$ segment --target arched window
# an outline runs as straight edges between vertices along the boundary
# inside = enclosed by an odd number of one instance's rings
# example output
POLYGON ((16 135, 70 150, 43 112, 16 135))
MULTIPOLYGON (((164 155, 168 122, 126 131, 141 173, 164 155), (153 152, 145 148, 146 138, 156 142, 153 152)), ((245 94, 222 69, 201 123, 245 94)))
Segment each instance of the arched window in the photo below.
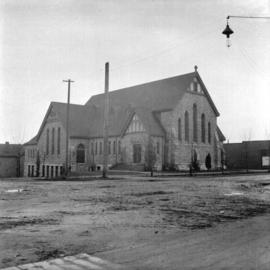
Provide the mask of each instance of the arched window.
POLYGON ((198 92, 198 83, 196 82, 192 83, 194 84, 194 91, 197 92, 198 92))
POLYGON ((116 154, 116 141, 113 141, 113 154, 116 154))
POLYGON ((203 113, 201 116, 201 140, 204 144, 205 142, 205 116, 203 113))
POLYGON ((91 154, 94 155, 94 144, 95 143, 91 142, 91 154))
POLYGON ((197 124, 197 106, 195 103, 193 106, 193 141, 196 142, 198 141, 197 124))
POLYGON ((51 150, 52 154, 54 154, 55 146, 55 128, 52 128, 52 149, 51 150))
POLYGON ((108 153, 110 156, 111 152, 111 141, 109 141, 108 144, 108 153))
POLYGON ((185 141, 187 141, 188 143, 189 139, 189 115, 187 111, 185 113, 185 141))
POLYGON ((83 144, 79 144, 77 148, 76 155, 76 162, 79 163, 85 163, 85 148, 83 144))
POLYGON ((103 152, 103 146, 102 148, 103 144, 102 146, 102 141, 100 141, 99 150, 99 152, 100 156, 103 152))
POLYGON ((47 129, 46 138, 46 153, 48 156, 49 152, 49 129, 47 129))
POLYGON ((210 145, 211 141, 211 124, 212 123, 208 122, 208 142, 210 145))
POLYGON ((181 118, 179 118, 178 121, 178 140, 181 141, 182 139, 182 131, 181 122, 181 118))
POLYGON ((60 148, 61 136, 61 131, 60 127, 58 127, 58 131, 57 134, 58 132, 57 137, 57 153, 59 156, 60 152, 60 148))
POLYGON ((118 154, 122 153, 121 152, 121 141, 118 141, 118 154))

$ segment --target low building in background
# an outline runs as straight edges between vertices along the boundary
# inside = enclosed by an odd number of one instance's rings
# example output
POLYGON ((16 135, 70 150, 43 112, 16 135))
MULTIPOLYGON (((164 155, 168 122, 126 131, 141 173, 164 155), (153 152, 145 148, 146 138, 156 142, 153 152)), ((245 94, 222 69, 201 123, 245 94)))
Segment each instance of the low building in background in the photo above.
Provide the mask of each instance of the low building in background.
MULTIPOLYGON (((194 163, 199 169, 206 169, 205 165, 207 155, 212 169, 221 168, 224 155, 223 144, 225 138, 217 125, 217 119, 219 113, 195 66, 195 71, 190 73, 109 92, 109 122, 108 161, 109 167, 128 169, 144 170, 152 164, 156 170, 168 169, 181 170, 189 170, 190 164, 194 163)), ((69 145, 68 154, 70 172, 84 173, 93 170, 102 170, 103 158, 104 93, 92 97, 83 105, 70 104, 69 145)), ((25 145, 25 176, 33 176, 56 177, 62 173, 65 166, 66 151, 65 147, 66 135, 66 103, 52 102, 49 107, 37 135, 25 145)))
POLYGON ((260 141, 244 141, 240 143, 224 143, 224 147, 226 154, 226 163, 228 169, 268 169, 270 160, 270 140, 262 140, 260 141))
POLYGON ((6 144, 0 144, 0 176, 1 178, 6 177, 16 177, 23 176, 24 166, 24 157, 23 146, 20 144, 9 144, 9 142, 4 143, 6 144))

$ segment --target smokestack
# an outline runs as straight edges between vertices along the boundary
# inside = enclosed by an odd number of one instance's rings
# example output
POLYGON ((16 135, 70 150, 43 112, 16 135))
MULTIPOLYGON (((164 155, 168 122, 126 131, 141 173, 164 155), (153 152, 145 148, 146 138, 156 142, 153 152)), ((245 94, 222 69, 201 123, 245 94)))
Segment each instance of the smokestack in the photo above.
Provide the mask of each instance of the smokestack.
POLYGON ((108 94, 109 86, 109 64, 108 61, 105 65, 105 83, 104 108, 104 143, 103 162, 103 178, 107 178, 108 162, 108 130, 109 106, 109 92, 108 94))

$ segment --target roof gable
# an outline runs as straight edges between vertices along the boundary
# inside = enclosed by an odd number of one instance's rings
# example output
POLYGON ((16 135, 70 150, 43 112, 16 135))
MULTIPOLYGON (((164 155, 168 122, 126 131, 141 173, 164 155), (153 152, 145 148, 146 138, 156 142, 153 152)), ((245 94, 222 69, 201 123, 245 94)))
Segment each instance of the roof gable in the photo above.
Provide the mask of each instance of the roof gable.
POLYGON ((126 134, 133 133, 142 132, 146 132, 146 130, 143 123, 142 122, 136 113, 134 113, 131 119, 131 121, 129 121, 129 123, 124 133, 126 134))
MULTIPOLYGON (((82 136, 89 137, 90 130, 89 132, 90 127, 89 123, 90 121, 90 117, 89 110, 82 105, 70 104, 69 123, 69 132, 71 137, 82 136)), ((47 122, 54 121, 60 121, 64 129, 66 129, 66 122, 67 104, 58 102, 51 102, 51 103, 47 111, 40 128, 36 137, 37 141, 38 140, 47 122)))
MULTIPOLYGON (((109 136, 118 136, 123 135, 123 131, 126 131, 134 113, 138 116, 147 132, 152 135, 164 136, 164 128, 156 116, 156 112, 173 110, 184 95, 190 88, 191 83, 196 79, 214 111, 218 117, 219 114, 206 88, 197 71, 189 73, 169 78, 168 78, 109 92, 109 136)), ((85 105, 70 104, 70 118, 69 131, 70 137, 83 137, 88 138, 103 137, 104 107, 105 94, 100 94, 91 97, 85 105)), ((67 103, 52 102, 49 107, 36 137, 27 144, 32 144, 37 142, 48 120, 49 121, 59 121, 66 130, 66 115, 67 103)))
POLYGON ((210 105, 214 111, 217 117, 220 115, 211 97, 209 93, 200 76, 198 72, 196 72, 196 77, 201 86, 202 90, 205 95, 207 99, 210 104, 210 105))

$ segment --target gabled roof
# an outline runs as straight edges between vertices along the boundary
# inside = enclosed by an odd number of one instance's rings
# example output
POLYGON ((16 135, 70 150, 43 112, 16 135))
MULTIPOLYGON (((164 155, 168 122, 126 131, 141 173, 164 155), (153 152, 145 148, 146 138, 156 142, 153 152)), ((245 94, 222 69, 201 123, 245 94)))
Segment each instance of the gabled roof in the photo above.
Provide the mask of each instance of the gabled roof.
MULTIPOLYGON (((69 123, 69 133, 71 137, 89 137, 90 129, 90 118, 89 109, 82 105, 72 104, 70 104, 69 123)), ((55 102, 51 102, 37 135, 36 138, 38 140, 44 127, 46 123, 46 121, 51 111, 53 110, 56 114, 64 129, 66 129, 66 109, 67 104, 65 103, 55 102)))
POLYGON ((36 145, 37 143, 37 135, 35 136, 27 142, 23 145, 36 145))
MULTIPOLYGON (((151 111, 159 111, 170 110, 174 109, 177 104, 189 87, 195 76, 198 79, 203 88, 203 91, 211 106, 216 115, 219 116, 219 113, 212 100, 198 72, 193 72, 185 74, 143 84, 112 91, 109 92, 110 107, 125 107, 130 106, 134 108, 140 107, 149 109, 151 111)), ((97 106, 101 108, 104 106, 104 94, 100 94, 91 97, 85 105, 90 107, 93 106, 97 106)))
MULTIPOLYGON (((121 107, 126 106, 147 108, 152 111, 156 111, 172 109, 176 106, 177 102, 181 99, 195 75, 195 72, 186 74, 143 84, 125 88, 119 90, 111 91, 109 93, 110 106, 115 107, 119 106, 121 107)), ((86 104, 86 106, 91 106, 95 105, 100 107, 104 107, 104 94, 100 94, 91 97, 86 104)))
POLYGON ((222 142, 226 140, 226 139, 224 135, 218 126, 217 127, 217 132, 219 140, 220 141, 222 142))
POLYGON ((154 112, 153 112, 146 108, 139 107, 132 109, 132 110, 129 117, 128 116, 128 120, 124 126, 122 130, 122 134, 123 136, 132 120, 134 115, 136 114, 142 122, 143 125, 147 132, 148 133, 154 136, 161 136, 165 135, 165 132, 163 128, 157 118, 155 117, 154 112))
MULTIPOLYGON (((81 105, 74 104, 70 104, 69 121, 69 133, 71 137, 75 137, 79 136, 85 137, 89 137, 90 129, 90 112, 85 106, 81 105)), ((65 103, 56 102, 52 102, 52 106, 54 111, 57 115, 63 126, 66 130, 66 114, 67 104, 65 103)))
MULTIPOLYGON (((123 107, 117 106, 119 107, 110 107, 109 112, 109 136, 119 136, 124 125, 127 120, 127 119, 130 114, 130 108, 123 107)), ((104 107, 100 107, 95 105, 88 107, 84 106, 88 111, 90 116, 89 119, 88 125, 89 127, 89 131, 88 136, 92 138, 102 137, 103 136, 104 120, 104 107)))
MULTIPOLYGON (((217 117, 219 114, 204 84, 200 77, 198 72, 192 72, 186 74, 147 83, 109 92, 110 115, 109 124, 110 122, 109 133, 110 136, 116 136, 122 134, 131 120, 131 116, 136 112, 150 134, 159 136, 164 135, 164 130, 157 118, 155 116, 155 112, 171 110, 175 108, 175 107, 186 92, 195 76, 202 86, 204 93, 217 117)), ((100 94, 91 97, 85 105, 85 106, 89 108, 91 117, 90 121, 91 125, 90 132, 90 137, 99 137, 103 135, 104 103, 104 94, 100 94)))
MULTIPOLYGON (((132 114, 137 113, 150 135, 163 136, 165 131, 156 115, 161 111, 173 110, 186 92, 194 78, 196 77, 202 86, 204 93, 217 117, 219 114, 210 96, 197 71, 190 73, 147 83, 109 92, 109 136, 118 136, 122 135, 131 120, 132 114)), ((91 97, 85 105, 70 104, 70 137, 76 137, 95 138, 103 136, 104 104, 104 94, 100 94, 91 97)), ((64 129, 66 129, 66 103, 52 102, 49 107, 41 126, 35 139, 27 143, 33 143, 38 140, 41 133, 52 110, 55 112, 64 129)))

